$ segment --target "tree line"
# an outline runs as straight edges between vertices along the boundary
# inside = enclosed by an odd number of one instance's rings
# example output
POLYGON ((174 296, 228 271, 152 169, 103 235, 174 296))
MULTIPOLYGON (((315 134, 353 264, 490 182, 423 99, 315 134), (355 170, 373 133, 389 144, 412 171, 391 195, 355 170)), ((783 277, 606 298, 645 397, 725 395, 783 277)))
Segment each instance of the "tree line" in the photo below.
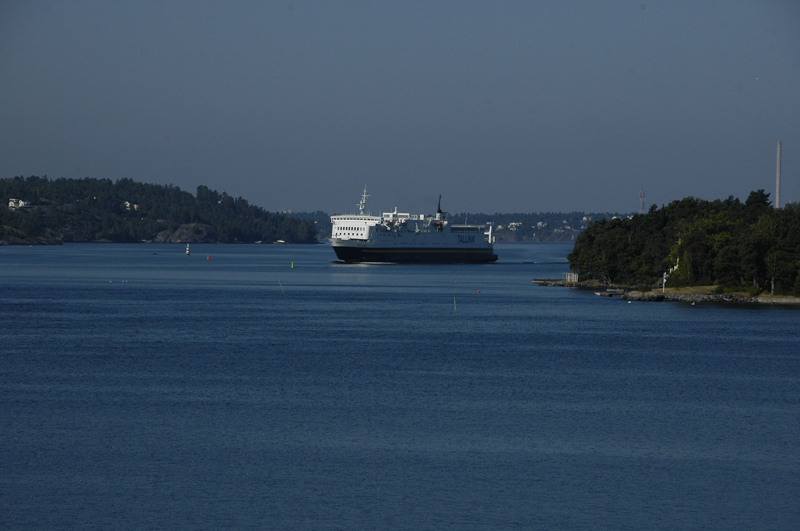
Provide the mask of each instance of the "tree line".
POLYGON ((316 243, 316 230, 313 222, 269 212, 244 200, 199 185, 196 196, 175 186, 139 183, 130 179, 111 180, 90 178, 74 179, 30 176, 0 179, 0 196, 8 206, 10 198, 28 202, 30 207, 14 209, 0 207, 0 239, 20 234, 33 238, 45 237, 65 242, 84 241, 137 242, 155 240, 166 231, 173 234, 179 227, 194 224, 211 227, 214 241, 224 243, 272 242, 280 239, 290 243, 316 243))
POLYGON ((660 208, 653 205, 648 213, 627 218, 592 222, 577 238, 572 252, 568 256, 571 270, 578 273, 581 280, 596 280, 606 284, 618 284, 655 286, 667 276, 667 285, 676 287, 714 285, 720 290, 745 290, 753 294, 767 290, 777 295, 800 295, 800 204, 789 204, 782 208, 772 208, 768 193, 758 190, 751 193, 744 203, 730 195, 729 199, 710 201, 688 197, 660 208))

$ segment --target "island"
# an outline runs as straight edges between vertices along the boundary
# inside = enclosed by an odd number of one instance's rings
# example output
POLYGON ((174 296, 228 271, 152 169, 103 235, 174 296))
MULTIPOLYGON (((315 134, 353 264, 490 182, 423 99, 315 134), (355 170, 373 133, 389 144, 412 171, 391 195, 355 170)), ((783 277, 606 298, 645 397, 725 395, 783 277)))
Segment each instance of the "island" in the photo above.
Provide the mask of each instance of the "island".
POLYGON ((199 186, 196 195, 180 190, 177 186, 140 183, 129 179, 112 180, 91 178, 75 179, 30 176, 0 179, 0 197, 6 201, 6 208, 0 205, 0 243, 5 244, 58 244, 68 242, 115 242, 122 243, 143 242, 166 243, 273 243, 279 240, 286 243, 318 243, 315 222, 269 212, 242 199, 199 186))
POLYGON ((793 203, 775 209, 763 189, 751 192, 744 203, 731 196, 724 200, 710 201, 688 197, 659 208, 653 205, 647 213, 624 218, 592 222, 576 239, 572 252, 567 255, 571 271, 577 274, 577 283, 625 289, 628 297, 643 300, 664 300, 671 293, 673 300, 717 300, 758 301, 759 297, 800 297, 800 205, 793 203))

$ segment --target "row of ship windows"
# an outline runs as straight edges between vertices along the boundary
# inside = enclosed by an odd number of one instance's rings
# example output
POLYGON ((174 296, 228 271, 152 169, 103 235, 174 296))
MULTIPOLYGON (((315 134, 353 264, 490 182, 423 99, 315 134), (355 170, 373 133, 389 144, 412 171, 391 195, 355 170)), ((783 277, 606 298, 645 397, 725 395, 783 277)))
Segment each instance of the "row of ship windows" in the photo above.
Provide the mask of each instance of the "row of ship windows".
POLYGON ((338 231, 359 231, 363 232, 365 228, 366 227, 342 227, 338 229, 340 230, 338 231))

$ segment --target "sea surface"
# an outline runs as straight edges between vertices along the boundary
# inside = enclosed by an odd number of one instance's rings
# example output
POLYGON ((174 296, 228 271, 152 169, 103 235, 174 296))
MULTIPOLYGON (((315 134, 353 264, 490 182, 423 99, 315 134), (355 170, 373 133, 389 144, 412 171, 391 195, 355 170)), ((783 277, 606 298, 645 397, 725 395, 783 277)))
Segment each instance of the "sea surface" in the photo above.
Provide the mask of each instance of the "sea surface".
POLYGON ((794 308, 634 302, 598 297, 588 291, 532 285, 532 278, 562 278, 569 244, 497 244, 498 263, 481 265, 340 265, 328 245, 195 245, 189 257, 180 245, 67 244, 56 247, 0 246, 0 529, 26 530, 269 529, 302 530, 346 529, 795 530, 800 527, 800 311, 794 308))

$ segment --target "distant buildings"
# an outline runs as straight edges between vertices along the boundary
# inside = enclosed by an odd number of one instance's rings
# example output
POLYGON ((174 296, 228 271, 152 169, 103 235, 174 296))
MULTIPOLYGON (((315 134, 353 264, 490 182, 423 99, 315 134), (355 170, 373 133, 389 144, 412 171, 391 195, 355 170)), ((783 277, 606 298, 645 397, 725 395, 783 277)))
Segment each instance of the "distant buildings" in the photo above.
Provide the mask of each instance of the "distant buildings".
POLYGON ((29 203, 31 202, 13 198, 10 198, 8 208, 12 211, 29 209, 34 207, 29 203))

